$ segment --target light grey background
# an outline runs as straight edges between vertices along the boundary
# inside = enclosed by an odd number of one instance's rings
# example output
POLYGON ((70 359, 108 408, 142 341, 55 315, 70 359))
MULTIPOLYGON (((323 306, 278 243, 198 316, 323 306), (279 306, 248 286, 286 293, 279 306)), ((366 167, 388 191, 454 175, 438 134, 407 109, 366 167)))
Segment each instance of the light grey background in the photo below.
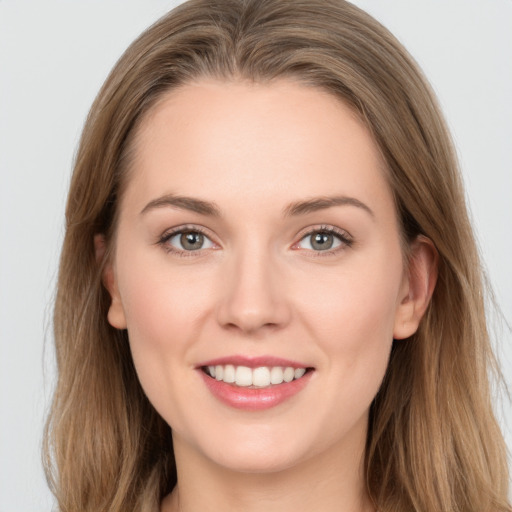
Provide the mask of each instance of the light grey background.
MULTIPOLYGON (((52 295, 62 234, 64 203, 74 153, 88 108, 112 65, 135 36, 177 2, 158 0, 93 0, 83 1, 0 0, 0 512, 50 511, 53 501, 46 487, 40 463, 40 447, 43 419, 54 378, 50 322, 52 295), (44 356, 43 339, 49 344, 44 356)), ((512 324, 512 0, 358 0, 354 2, 372 13, 398 36, 422 66, 438 94, 452 130, 463 168, 468 199, 486 266, 499 303, 508 321, 512 324)), ((506 379, 512 384, 512 337, 506 329, 497 339, 506 379)), ((512 409, 506 404, 498 410, 509 444, 512 448, 512 409)))

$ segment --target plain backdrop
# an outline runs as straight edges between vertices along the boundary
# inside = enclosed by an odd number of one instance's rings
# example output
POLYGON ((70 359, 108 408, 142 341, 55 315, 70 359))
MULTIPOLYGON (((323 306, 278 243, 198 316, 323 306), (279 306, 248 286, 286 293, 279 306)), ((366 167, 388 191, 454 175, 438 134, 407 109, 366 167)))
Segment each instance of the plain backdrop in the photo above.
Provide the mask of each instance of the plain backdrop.
MULTIPOLYGON (((102 0, 48 1, 0 0, 0 512, 38 512, 51 510, 53 502, 45 483, 40 461, 40 449, 43 421, 54 381, 51 323, 52 296, 63 229, 64 203, 74 154, 86 113, 106 75, 127 45, 146 27, 177 3, 163 0, 102 0)), ((438 95, 454 136, 463 170, 468 200, 488 274, 500 306, 509 324, 512 318, 512 0, 356 0, 356 4, 371 12, 403 42, 425 71, 438 95)), ((495 337, 507 382, 512 383, 512 337, 506 328, 495 337)), ((497 408, 509 444, 512 448, 512 409, 507 402, 497 408)))

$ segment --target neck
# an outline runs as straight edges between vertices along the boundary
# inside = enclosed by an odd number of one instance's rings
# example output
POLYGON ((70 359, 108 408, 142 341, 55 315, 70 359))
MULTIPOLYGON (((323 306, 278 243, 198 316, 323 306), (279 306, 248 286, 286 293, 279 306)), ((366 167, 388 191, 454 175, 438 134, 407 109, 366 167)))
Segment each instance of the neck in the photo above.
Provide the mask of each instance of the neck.
POLYGON ((364 439, 358 439, 356 443, 332 448, 325 453, 317 455, 290 468, 268 473, 244 473, 227 469, 204 457, 175 435, 174 443, 178 474, 178 483, 175 489, 162 503, 162 512, 185 512, 210 511, 237 512, 241 510, 245 512, 309 512, 313 510, 320 512, 370 512, 374 511, 366 490, 363 465, 364 451, 364 439))

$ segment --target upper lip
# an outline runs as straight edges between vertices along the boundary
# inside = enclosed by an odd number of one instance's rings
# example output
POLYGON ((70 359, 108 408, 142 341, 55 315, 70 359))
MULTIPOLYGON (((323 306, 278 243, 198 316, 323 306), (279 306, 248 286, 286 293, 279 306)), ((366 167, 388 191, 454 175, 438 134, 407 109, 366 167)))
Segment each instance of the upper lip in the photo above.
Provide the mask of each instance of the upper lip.
POLYGON ((254 357, 239 355, 232 355, 230 356, 220 357, 202 362, 196 367, 199 368, 209 366, 225 365, 242 366, 251 368, 266 367, 279 367, 308 368, 310 365, 288 359, 267 355, 254 357))

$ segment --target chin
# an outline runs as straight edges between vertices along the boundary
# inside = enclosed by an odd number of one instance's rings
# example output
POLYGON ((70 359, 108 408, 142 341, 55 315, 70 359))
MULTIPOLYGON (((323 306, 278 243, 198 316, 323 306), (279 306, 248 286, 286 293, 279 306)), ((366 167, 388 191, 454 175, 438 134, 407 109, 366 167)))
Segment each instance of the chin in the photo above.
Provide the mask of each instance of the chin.
POLYGON ((252 452, 248 450, 243 450, 244 453, 235 453, 225 454, 221 457, 217 457, 212 461, 227 470, 239 473, 252 474, 265 474, 282 472, 300 464, 301 460, 297 460, 297 452, 291 456, 287 454, 277 453, 272 453, 252 452))
POLYGON ((286 437, 275 432, 271 435, 267 432, 255 432, 250 436, 236 435, 227 436, 222 440, 217 440, 204 447, 203 453, 213 462, 217 465, 234 472, 263 474, 283 471, 300 464, 314 454, 318 448, 313 446, 304 438, 299 439, 296 434, 291 434, 287 431, 286 437))

